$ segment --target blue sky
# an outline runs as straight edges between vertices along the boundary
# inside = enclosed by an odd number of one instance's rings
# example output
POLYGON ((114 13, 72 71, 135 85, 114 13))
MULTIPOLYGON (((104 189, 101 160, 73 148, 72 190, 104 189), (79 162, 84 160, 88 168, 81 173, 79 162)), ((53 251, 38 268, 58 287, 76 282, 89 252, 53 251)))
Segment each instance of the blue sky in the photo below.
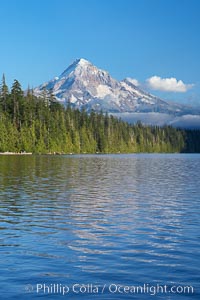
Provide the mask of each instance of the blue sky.
POLYGON ((1 2, 0 13, 0 75, 5 73, 9 87, 15 78, 20 81, 24 89, 29 85, 34 87, 60 74, 74 59, 83 57, 102 69, 108 70, 114 78, 121 79, 128 77, 137 79, 140 85, 153 93, 165 99, 200 105, 200 20, 199 16, 200 6, 200 0, 83 0, 9 0, 1 2))

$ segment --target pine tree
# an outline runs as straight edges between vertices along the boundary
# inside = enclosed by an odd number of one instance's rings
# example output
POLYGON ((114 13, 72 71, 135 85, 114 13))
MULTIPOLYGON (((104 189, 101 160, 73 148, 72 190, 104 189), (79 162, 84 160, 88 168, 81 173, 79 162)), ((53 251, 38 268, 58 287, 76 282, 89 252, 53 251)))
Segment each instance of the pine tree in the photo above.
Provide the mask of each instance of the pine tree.
POLYGON ((0 106, 2 111, 6 112, 7 108, 7 103, 9 95, 9 90, 7 84, 6 86, 5 76, 3 73, 2 81, 0 89, 0 106))
POLYGON ((23 114, 23 105, 24 103, 23 92, 21 88, 21 86, 18 80, 15 79, 11 89, 11 101, 12 109, 13 123, 16 124, 16 127, 19 128, 21 127, 22 118, 23 114))

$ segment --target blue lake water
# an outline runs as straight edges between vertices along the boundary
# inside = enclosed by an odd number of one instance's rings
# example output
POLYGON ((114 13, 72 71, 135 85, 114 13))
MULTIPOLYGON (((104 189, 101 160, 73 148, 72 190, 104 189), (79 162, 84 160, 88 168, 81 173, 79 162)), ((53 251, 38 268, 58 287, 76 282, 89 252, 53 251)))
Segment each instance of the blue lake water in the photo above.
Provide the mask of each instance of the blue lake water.
POLYGON ((89 299, 138 299, 200 299, 200 154, 135 154, 131 155, 26 156, 0 156, 0 299, 89 299), (194 288, 187 291, 186 286, 194 288))

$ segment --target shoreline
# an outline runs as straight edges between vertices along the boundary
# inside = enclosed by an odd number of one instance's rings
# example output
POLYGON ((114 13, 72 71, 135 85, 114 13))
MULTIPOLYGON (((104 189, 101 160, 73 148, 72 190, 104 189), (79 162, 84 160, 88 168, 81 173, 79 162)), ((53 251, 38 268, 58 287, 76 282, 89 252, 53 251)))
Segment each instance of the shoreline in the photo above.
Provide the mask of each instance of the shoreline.
POLYGON ((30 152, 18 152, 20 153, 16 152, 0 152, 0 155, 31 155, 34 153, 30 152))
POLYGON ((81 155, 85 156, 90 155, 126 155, 139 154, 143 155, 150 154, 165 154, 163 155, 172 154, 200 154, 200 152, 123 152, 105 153, 96 152, 94 153, 61 153, 57 152, 53 153, 41 153, 23 152, 0 152, 0 156, 25 156, 29 155, 36 156, 65 156, 63 155, 72 156, 77 156, 81 155))

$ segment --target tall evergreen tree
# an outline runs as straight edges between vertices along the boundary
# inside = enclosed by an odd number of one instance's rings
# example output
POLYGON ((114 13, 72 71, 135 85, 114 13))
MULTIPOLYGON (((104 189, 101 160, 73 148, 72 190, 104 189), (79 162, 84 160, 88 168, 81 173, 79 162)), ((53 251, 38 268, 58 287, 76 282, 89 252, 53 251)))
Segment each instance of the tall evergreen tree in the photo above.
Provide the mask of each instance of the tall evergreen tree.
POLYGON ((18 80, 15 79, 11 89, 11 101, 12 109, 13 123, 16 124, 17 128, 20 128, 21 124, 22 118, 21 118, 23 114, 23 102, 24 104, 23 92, 21 88, 21 86, 18 80))
POLYGON ((7 109, 7 105, 9 94, 9 90, 7 85, 6 84, 5 75, 3 74, 2 78, 2 82, 0 88, 0 102, 1 110, 5 111, 5 113, 7 109))

